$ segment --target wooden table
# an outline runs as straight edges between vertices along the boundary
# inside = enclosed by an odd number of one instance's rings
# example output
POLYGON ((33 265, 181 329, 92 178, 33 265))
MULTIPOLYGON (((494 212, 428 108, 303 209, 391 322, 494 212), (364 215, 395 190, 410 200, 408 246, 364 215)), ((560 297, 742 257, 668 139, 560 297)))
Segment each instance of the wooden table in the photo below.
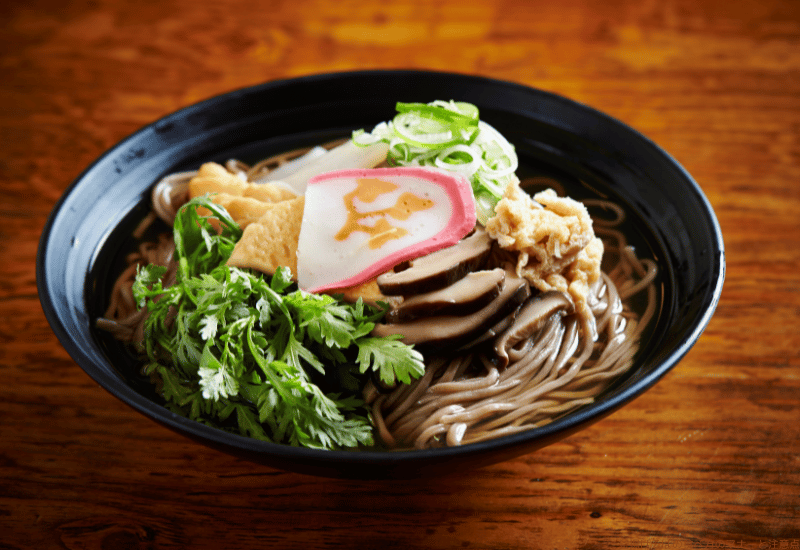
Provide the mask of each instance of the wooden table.
POLYGON ((297 0, 278 2, 160 0, 155 2, 29 0, 0 6, 0 180, 4 198, 0 212, 0 549, 260 548, 529 548, 533 549, 684 548, 800 548, 800 290, 800 6, 792 0, 616 0, 525 1, 297 0), (650 392, 591 428, 529 456, 441 479, 399 483, 326 480, 254 465, 200 446, 142 417, 101 389, 71 360, 52 333, 38 303, 34 267, 39 233, 51 208, 69 183, 99 154, 136 129, 179 108, 233 89, 283 77, 361 68, 425 68, 479 74, 543 88, 596 107, 642 131, 676 157, 700 183, 719 217, 727 248, 727 279, 716 315, 690 354, 650 392))

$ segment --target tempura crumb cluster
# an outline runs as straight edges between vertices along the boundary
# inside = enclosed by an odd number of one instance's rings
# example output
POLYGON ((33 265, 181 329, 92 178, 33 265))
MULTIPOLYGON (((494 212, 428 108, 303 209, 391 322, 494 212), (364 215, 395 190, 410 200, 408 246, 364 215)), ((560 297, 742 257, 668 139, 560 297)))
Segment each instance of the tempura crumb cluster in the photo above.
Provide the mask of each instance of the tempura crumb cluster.
POLYGON ((504 198, 500 200, 495 209, 495 215, 486 222, 486 230, 502 249, 518 253, 516 273, 526 278, 531 284, 542 292, 557 290, 569 294, 579 310, 586 311, 590 285, 599 279, 601 271, 601 262, 604 248, 601 240, 595 236, 591 218, 585 206, 579 202, 567 197, 560 197, 551 189, 539 192, 532 198, 517 185, 513 184, 507 187, 504 198))

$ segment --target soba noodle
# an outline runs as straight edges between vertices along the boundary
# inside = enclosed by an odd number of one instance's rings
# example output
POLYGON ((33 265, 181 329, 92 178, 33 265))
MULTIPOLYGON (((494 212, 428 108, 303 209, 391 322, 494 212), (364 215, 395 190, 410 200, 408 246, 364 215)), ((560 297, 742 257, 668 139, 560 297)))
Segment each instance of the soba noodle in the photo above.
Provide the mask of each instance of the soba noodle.
MULTIPOLYGON (((616 379, 630 368, 641 341, 642 333, 655 314, 657 302, 654 280, 658 269, 652 260, 638 258, 620 229, 625 219, 624 209, 612 202, 592 199, 583 201, 585 206, 611 214, 610 218, 594 217, 595 234, 604 241, 604 272, 591 288, 588 302, 592 317, 576 313, 551 315, 541 329, 507 350, 509 360, 507 366, 499 367, 491 350, 480 345, 462 353, 426 357, 426 373, 408 385, 402 384, 388 390, 368 381, 363 391, 364 400, 370 411, 378 438, 389 448, 424 448, 467 444, 516 433, 543 425, 592 401, 616 379), (643 293, 645 306, 640 315, 632 311, 631 298, 643 293)), ((171 235, 162 235, 154 242, 144 242, 127 259, 128 266, 114 283, 109 306, 97 326, 109 331, 119 340, 135 345, 141 344, 147 310, 138 310, 131 289, 138 265, 155 264, 168 266, 165 287, 174 279, 176 266, 172 258, 174 247, 171 235)), ((151 223, 155 215, 170 224, 188 196, 188 182, 196 172, 183 172, 166 177, 156 185, 152 193, 153 213, 144 223, 151 223)), ((250 181, 304 153, 303 149, 268 159, 252 167, 235 160, 229 161, 226 168, 250 181)), ((559 189, 560 184, 554 180, 538 178, 527 183, 559 189)), ((509 259, 497 252, 491 261, 498 265, 509 259)))

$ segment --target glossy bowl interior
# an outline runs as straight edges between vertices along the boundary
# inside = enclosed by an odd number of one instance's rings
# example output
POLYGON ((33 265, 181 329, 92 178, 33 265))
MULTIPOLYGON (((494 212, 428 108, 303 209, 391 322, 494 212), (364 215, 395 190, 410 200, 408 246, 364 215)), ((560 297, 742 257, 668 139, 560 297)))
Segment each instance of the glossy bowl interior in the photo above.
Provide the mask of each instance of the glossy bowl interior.
POLYGON ((214 448, 281 469, 331 477, 390 478, 430 476, 482 466, 528 453, 561 439, 605 417, 652 386, 684 356, 700 336, 717 305, 724 277, 724 246, 716 217, 698 185, 674 159, 644 136, 611 117, 560 96, 516 84, 467 75, 419 71, 368 71, 326 74, 272 82, 219 96, 176 112, 136 132, 101 156, 70 186, 55 207, 42 233, 37 262, 37 281, 42 307, 57 337, 79 366, 103 387, 131 407, 167 427, 214 448), (397 101, 426 101, 452 99, 472 102, 481 108, 481 117, 502 132, 518 148, 522 175, 550 174, 568 183, 573 197, 605 195, 625 205, 629 215, 628 232, 640 255, 653 257, 659 265, 660 310, 634 367, 593 403, 536 430, 457 448, 392 452, 320 451, 262 442, 211 428, 174 414, 161 406, 151 386, 138 375, 138 365, 120 344, 94 329, 93 320, 103 312, 113 277, 131 243, 130 233, 149 208, 149 189, 162 175, 195 168, 207 160, 222 161, 232 157, 251 162, 278 153, 331 140, 391 118, 397 101))

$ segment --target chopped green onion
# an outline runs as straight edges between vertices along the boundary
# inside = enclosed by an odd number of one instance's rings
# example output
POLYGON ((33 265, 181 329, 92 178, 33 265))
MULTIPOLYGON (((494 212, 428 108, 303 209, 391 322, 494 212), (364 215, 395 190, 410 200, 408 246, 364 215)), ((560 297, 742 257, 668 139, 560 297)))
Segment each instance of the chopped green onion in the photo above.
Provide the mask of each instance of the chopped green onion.
POLYGON ((494 215, 494 207, 501 198, 508 184, 516 180, 518 161, 514 148, 497 130, 479 119, 479 110, 475 105, 463 102, 437 100, 430 103, 396 103, 397 114, 391 121, 379 123, 370 133, 360 130, 353 133, 352 140, 358 145, 365 146, 381 141, 389 144, 387 159, 390 164, 400 166, 430 166, 461 174, 470 180, 475 198, 479 223, 484 223, 494 215))

